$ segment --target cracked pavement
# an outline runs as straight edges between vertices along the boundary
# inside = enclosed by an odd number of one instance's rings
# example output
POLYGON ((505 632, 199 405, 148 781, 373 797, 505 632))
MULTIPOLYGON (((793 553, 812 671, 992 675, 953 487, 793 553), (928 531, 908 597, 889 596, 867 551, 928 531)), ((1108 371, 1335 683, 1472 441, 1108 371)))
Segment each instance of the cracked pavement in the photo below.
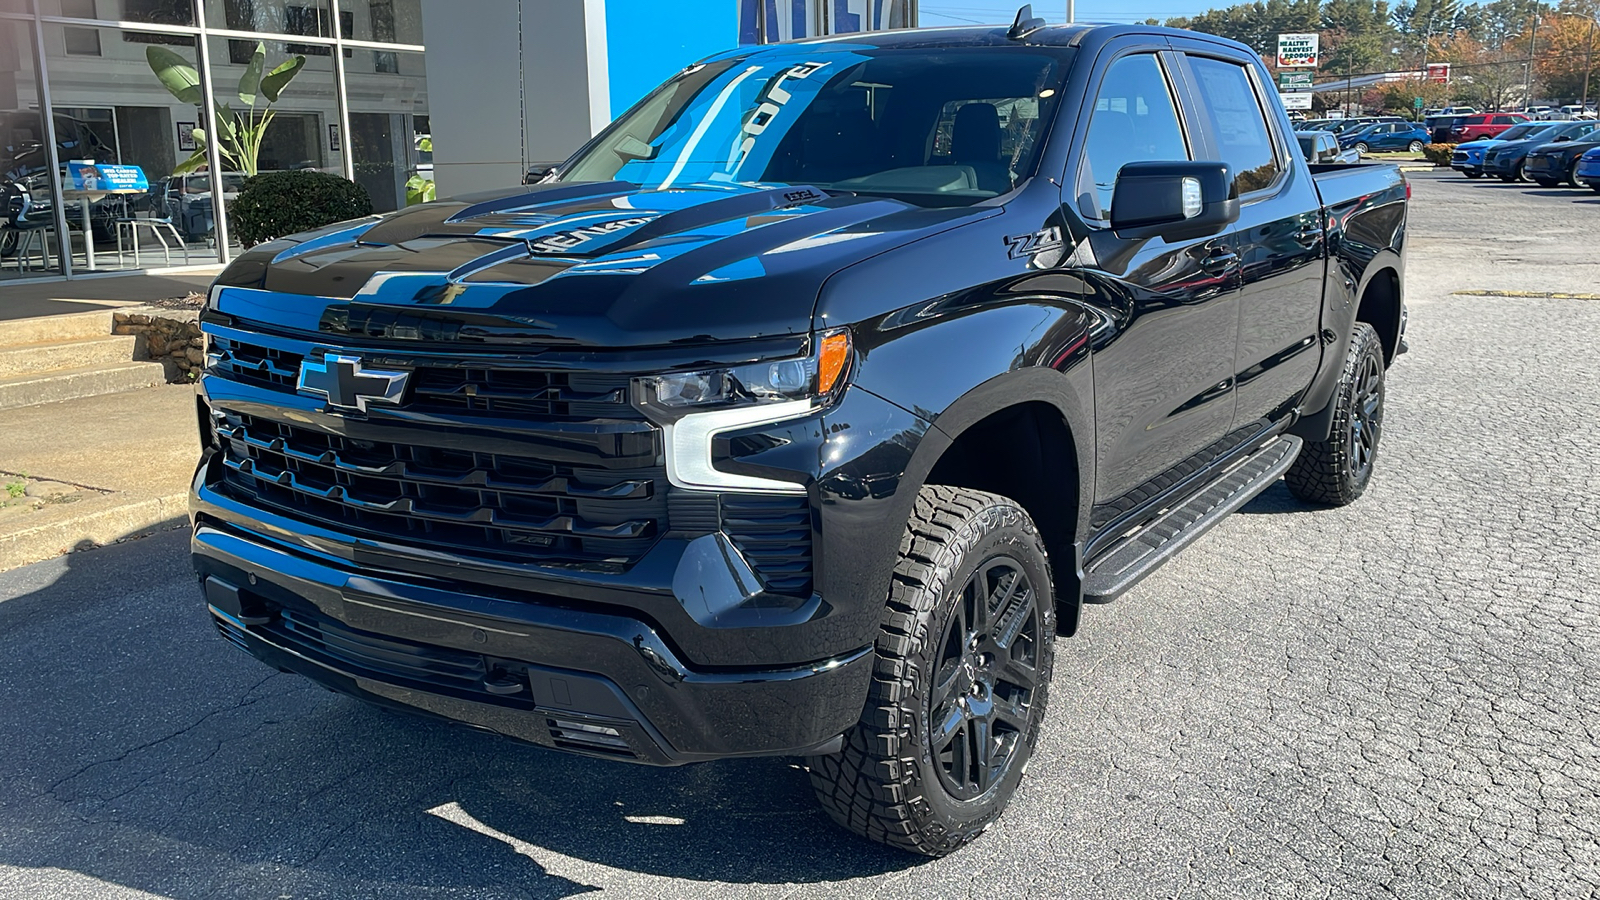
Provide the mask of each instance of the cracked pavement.
POLYGON ((1086 609, 1080 636, 1059 643, 1050 712, 1021 794, 991 832, 955 857, 929 862, 865 843, 834 827, 814 804, 804 774, 789 760, 750 760, 662 771, 570 757, 455 728, 385 713, 265 668, 220 640, 205 617, 179 531, 0 573, 0 897, 556 898, 599 890, 618 897, 1176 897, 1589 898, 1600 896, 1600 577, 1600 301, 1452 295, 1457 290, 1592 292, 1600 280, 1600 250, 1578 222, 1596 213, 1595 195, 1430 175, 1415 175, 1409 277, 1412 352, 1392 371, 1378 475, 1365 498, 1345 510, 1310 511, 1277 485, 1113 605, 1086 609))

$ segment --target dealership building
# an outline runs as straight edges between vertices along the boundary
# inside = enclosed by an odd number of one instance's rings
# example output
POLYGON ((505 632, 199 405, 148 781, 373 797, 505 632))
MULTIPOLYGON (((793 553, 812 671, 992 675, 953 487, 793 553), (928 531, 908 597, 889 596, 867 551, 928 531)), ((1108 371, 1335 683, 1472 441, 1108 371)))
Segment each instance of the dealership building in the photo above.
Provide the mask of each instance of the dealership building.
POLYGON ((174 177, 173 170, 204 147, 207 97, 258 124, 270 109, 255 160, 258 170, 313 169, 342 175, 364 186, 378 212, 417 202, 430 179, 439 197, 516 185, 531 166, 560 160, 667 77, 700 58, 732 46, 916 25, 916 0, 505 0, 0 0, 0 303, 7 281, 89 276, 102 272, 219 264, 238 251, 211 199, 233 196, 244 176, 240 166, 212 152, 205 167, 174 177), (258 46, 265 50, 264 72, 303 56, 305 62, 285 85, 269 77, 253 91, 258 46))

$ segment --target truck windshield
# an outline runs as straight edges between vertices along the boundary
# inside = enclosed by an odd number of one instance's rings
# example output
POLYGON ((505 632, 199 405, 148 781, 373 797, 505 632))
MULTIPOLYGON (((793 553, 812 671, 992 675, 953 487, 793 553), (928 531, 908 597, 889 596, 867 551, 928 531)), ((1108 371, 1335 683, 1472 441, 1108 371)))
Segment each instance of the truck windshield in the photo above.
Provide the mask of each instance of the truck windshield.
POLYGON ((625 181, 656 190, 693 184, 788 184, 895 197, 923 206, 965 205, 1006 193, 1033 173, 1060 95, 1072 50, 1042 47, 878 49, 842 43, 789 46, 689 67, 605 130, 559 172, 559 181, 625 181))

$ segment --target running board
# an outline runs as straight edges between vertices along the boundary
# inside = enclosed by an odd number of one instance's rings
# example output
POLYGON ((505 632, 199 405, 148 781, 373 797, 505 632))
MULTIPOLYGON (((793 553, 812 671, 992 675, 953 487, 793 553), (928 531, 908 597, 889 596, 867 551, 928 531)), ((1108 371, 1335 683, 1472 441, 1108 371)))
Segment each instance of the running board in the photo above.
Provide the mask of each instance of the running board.
POLYGON ((1268 488, 1289 469, 1302 445, 1301 438, 1286 434, 1269 443, 1242 460, 1205 488, 1179 505, 1170 509, 1087 564, 1084 582, 1084 602, 1107 603, 1118 597, 1200 537, 1228 515, 1268 488))

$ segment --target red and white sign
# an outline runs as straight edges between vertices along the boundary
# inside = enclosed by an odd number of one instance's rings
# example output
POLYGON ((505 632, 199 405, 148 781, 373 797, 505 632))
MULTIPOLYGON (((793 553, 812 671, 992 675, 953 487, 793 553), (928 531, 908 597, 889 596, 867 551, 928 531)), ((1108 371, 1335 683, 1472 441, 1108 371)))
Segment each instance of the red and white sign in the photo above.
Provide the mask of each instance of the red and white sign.
POLYGON ((1434 83, 1447 83, 1450 79, 1450 73, 1451 65, 1448 63, 1429 63, 1426 69, 1426 81, 1434 83))

